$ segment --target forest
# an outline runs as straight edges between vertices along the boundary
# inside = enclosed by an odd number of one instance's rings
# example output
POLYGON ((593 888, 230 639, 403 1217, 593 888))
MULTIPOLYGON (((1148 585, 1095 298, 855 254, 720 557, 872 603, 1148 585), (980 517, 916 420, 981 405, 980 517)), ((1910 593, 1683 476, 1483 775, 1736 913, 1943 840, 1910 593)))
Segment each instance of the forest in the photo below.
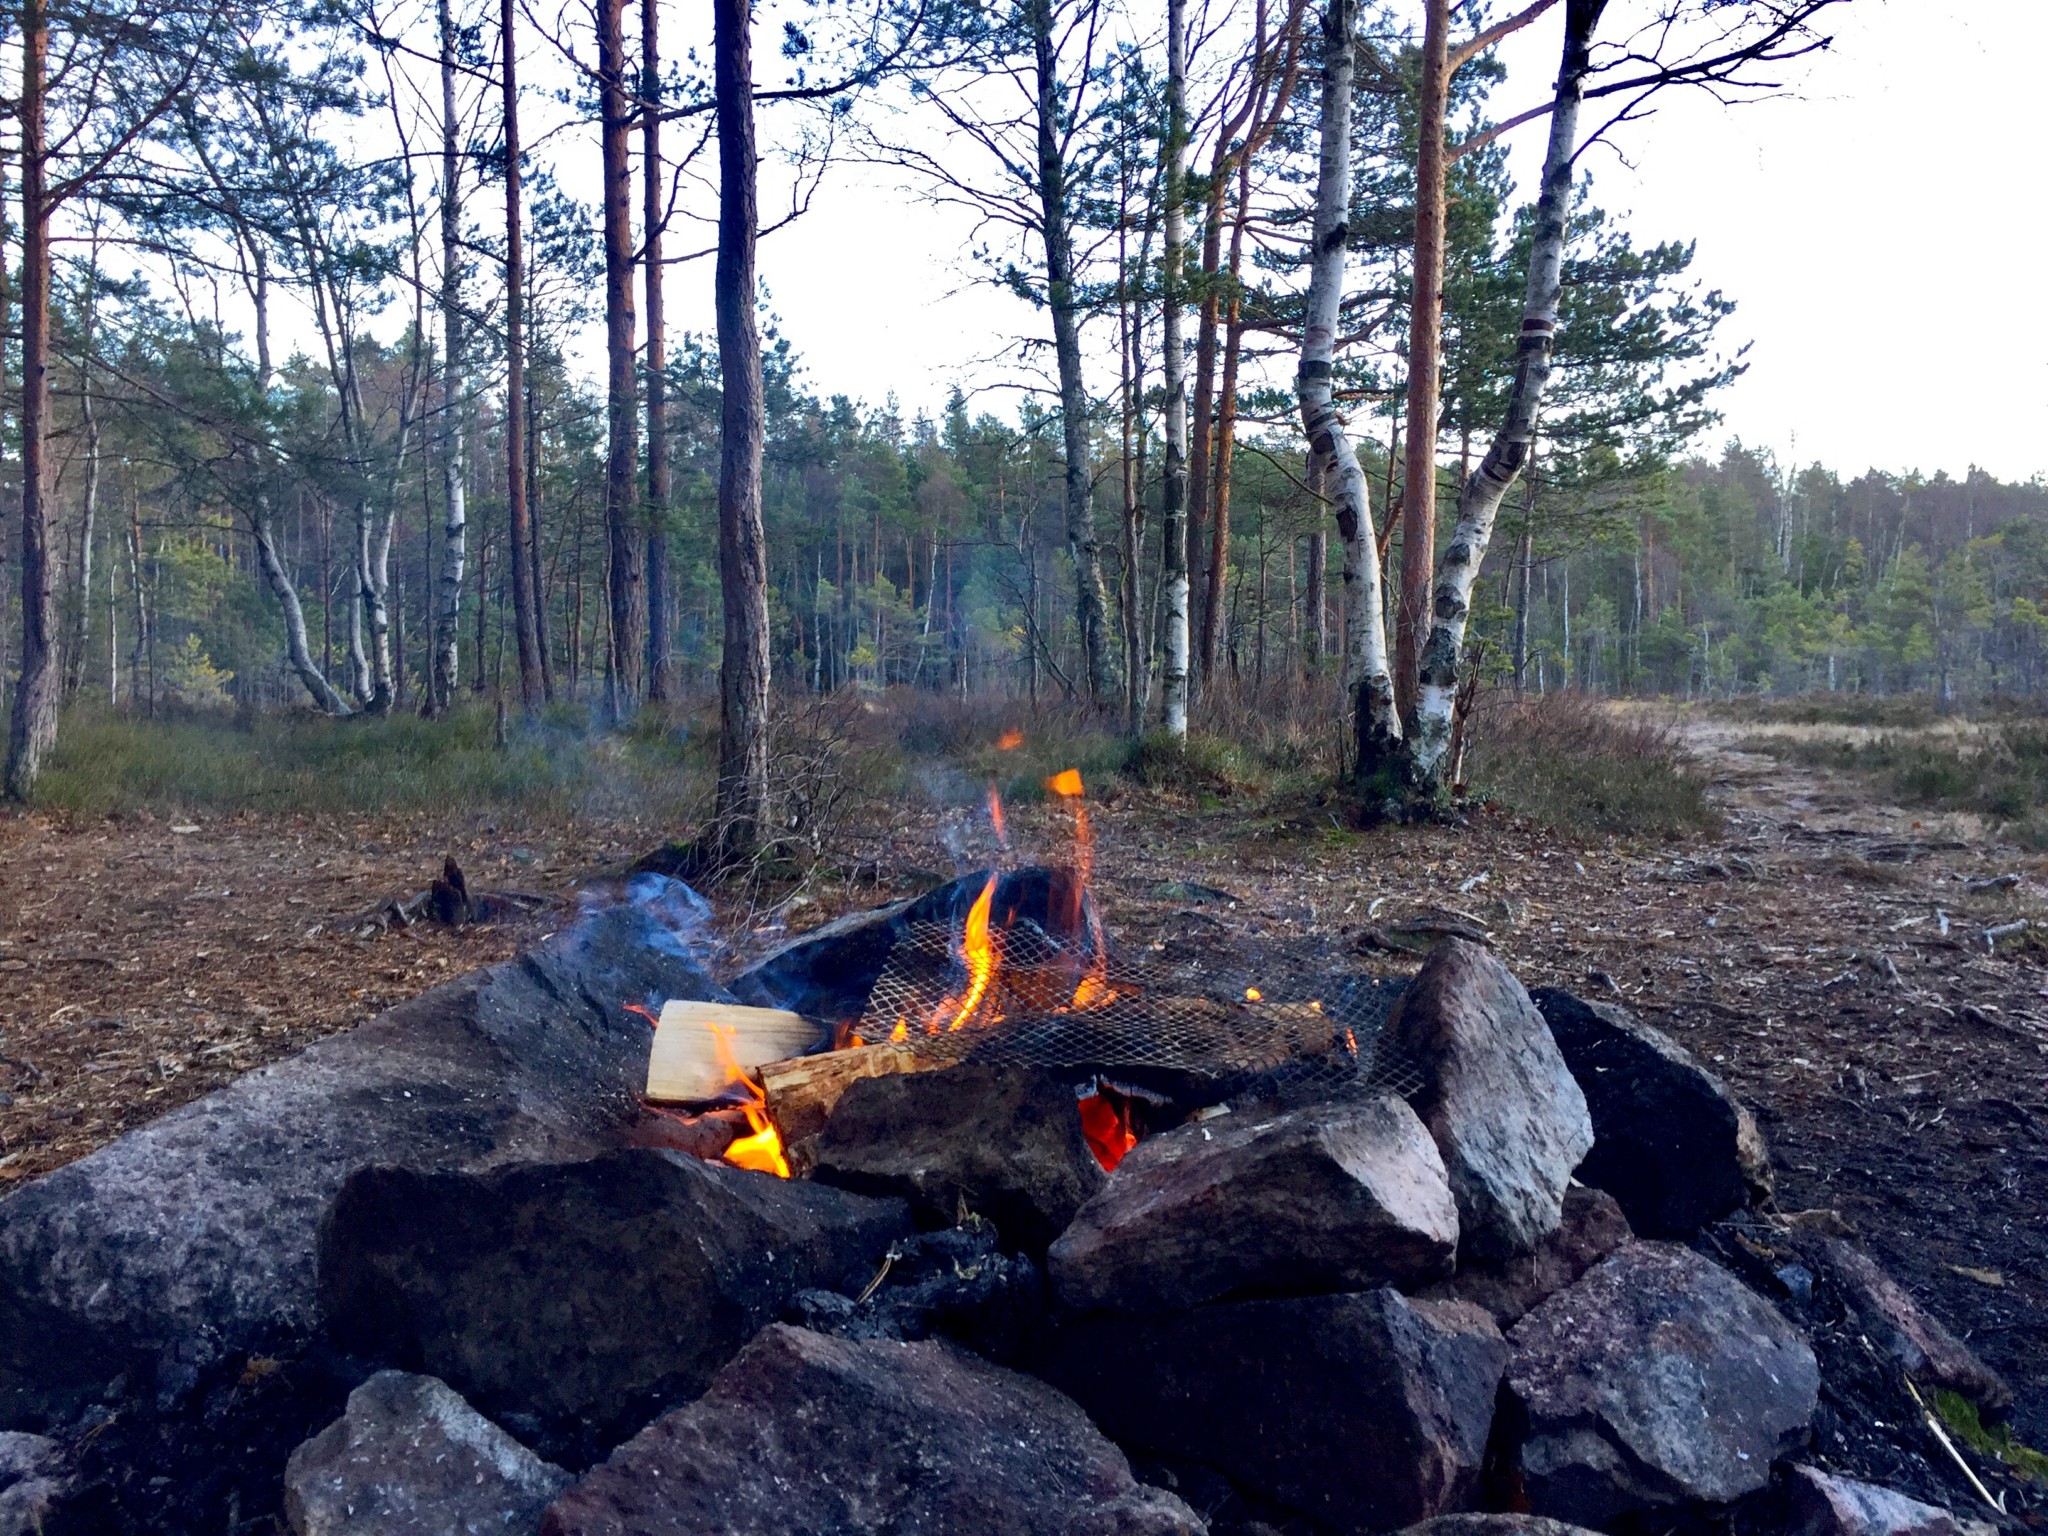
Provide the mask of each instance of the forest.
POLYGON ((740 762, 758 762, 768 696, 893 688, 1075 703, 1177 739, 1210 697, 1329 686, 1355 719, 1352 769, 1435 785, 1444 741, 1481 689, 1706 697, 1815 691, 2032 694, 2044 618, 2043 486, 1820 465, 1717 436, 1717 398, 1748 366, 1738 299, 1701 283, 1686 230, 1633 231, 1601 210, 1585 150, 1667 90, 1709 88, 1734 110, 1825 50, 1828 0, 1666 5, 1647 19, 1575 0, 1554 100, 1511 115, 1497 46, 1556 7, 1239 4, 1151 11, 1115 0, 815 8, 700 18, 612 0, 546 17, 515 7, 147 3, 125 11, 25 9, 9 59, 5 324, 8 582, 0 634, 11 698, 10 793, 27 798, 67 709, 446 713, 467 697, 624 725, 646 703, 717 695, 740 762), (995 388, 908 417, 895 398, 820 398, 755 275, 755 242, 818 240, 806 209, 824 178, 853 174, 976 216, 960 277, 1013 294, 1019 331, 995 388), (678 266, 716 258, 716 324, 670 322, 678 266), (1538 188, 1515 184, 1504 135, 1551 134, 1538 188))

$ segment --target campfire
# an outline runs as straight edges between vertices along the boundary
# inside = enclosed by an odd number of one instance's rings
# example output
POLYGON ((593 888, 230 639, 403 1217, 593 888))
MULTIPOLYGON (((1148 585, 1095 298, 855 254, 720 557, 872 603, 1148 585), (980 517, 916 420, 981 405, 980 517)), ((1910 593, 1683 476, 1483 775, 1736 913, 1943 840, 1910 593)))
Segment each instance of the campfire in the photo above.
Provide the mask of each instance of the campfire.
MULTIPOLYGON (((1294 1088, 1401 1087, 1401 1063, 1378 1048, 1386 1001, 1367 981, 1276 955, 1116 953, 1093 892, 1094 850, 1082 775, 1071 767, 1047 780, 1045 789, 1071 810, 1071 853, 1066 864, 989 869, 968 875, 892 913, 882 943, 868 930, 786 946, 802 1008, 672 1002, 659 1013, 646 1099, 692 1130, 691 1146, 730 1163, 787 1176, 806 1167, 806 1147, 850 1084, 863 1078, 941 1069, 962 1063, 1026 1066, 1058 1074, 1073 1088, 1076 1118, 1096 1161, 1111 1171, 1149 1129, 1174 1124, 1255 1084, 1268 1093, 1294 1088)), ((988 813, 999 844, 1008 846, 1002 801, 991 787, 988 813)))

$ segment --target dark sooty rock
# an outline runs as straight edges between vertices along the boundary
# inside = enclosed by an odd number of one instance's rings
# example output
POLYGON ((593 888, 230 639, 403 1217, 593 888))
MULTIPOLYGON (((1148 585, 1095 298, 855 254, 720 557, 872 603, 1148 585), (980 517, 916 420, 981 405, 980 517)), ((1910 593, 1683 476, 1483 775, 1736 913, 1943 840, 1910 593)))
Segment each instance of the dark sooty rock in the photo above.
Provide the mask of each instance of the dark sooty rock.
POLYGON ((1155 1318, 1096 1315, 1060 1328, 1042 1365, 1050 1379, 1074 1396, 1112 1437, 1133 1451, 1208 1465, 1253 1493, 1340 1532, 1386 1531, 1462 1505, 1476 1490, 1508 1347, 1482 1310, 1459 1302, 1411 1302, 1389 1287, 1372 1292, 1219 1304, 1155 1318))
POLYGON ((863 1079, 849 1085, 814 1144, 812 1178, 863 1193, 907 1197, 924 1225, 949 1225, 967 1210, 993 1219, 1007 1247, 1041 1254, 1106 1178, 1085 1141, 1074 1090, 1059 1076, 1023 1066, 965 1066, 863 1079))
POLYGON ((1240 1112, 1204 1120, 1141 1141, 1081 1210, 1047 1256, 1050 1279, 1064 1304, 1079 1309, 1176 1310, 1231 1296, 1279 1296, 1426 1283, 1450 1273, 1457 1249, 1458 1218, 1441 1159, 1428 1132, 1405 1101, 1388 1097, 1315 1105, 1275 1116, 1240 1112))
POLYGON ((1617 1005, 1586 1002, 1555 988, 1531 993, 1588 1104, 1596 1141, 1576 1173, 1581 1181, 1606 1190, 1618 1200, 1637 1234, 1649 1237, 1684 1238, 1772 1188, 1764 1139, 1747 1109, 1681 1045, 1617 1005))
POLYGON ((664 1407, 698 1392, 754 1332, 805 1287, 858 1288, 910 1224, 903 1205, 655 1150, 636 1149, 577 1163, 522 1166, 479 1175, 368 1169, 345 1186, 321 1235, 321 1293, 338 1347, 387 1363, 440 1376, 484 1412, 556 1460, 585 1465, 664 1407))
POLYGON ((722 1536, 1150 1536, 1200 1536, 1205 1526, 1177 1497, 1136 1483, 1123 1455, 1094 1428, 1079 1408, 1050 1388, 938 1342, 850 1341, 778 1324, 766 1330, 716 1379, 702 1398, 655 1421, 560 1498, 545 1517, 544 1536, 639 1536, 653 1532, 715 1532, 722 1536))

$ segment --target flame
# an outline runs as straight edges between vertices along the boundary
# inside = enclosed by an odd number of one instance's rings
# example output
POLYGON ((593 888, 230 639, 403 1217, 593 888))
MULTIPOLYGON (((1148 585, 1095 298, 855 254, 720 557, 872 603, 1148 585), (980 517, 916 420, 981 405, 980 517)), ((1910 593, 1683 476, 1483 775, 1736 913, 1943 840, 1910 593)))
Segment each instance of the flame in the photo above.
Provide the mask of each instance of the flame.
POLYGON ((624 1010, 640 1016, 648 1020, 651 1025, 658 1028, 660 1023, 658 1013, 644 1005, 628 1003, 621 1005, 624 1010))
POLYGON ((899 1044, 908 1041, 908 1025, 906 1019, 898 1018, 889 1038, 891 1043, 899 1044))
POLYGON ((1062 771, 1046 781, 1045 787, 1054 794, 1068 798, 1078 798, 1084 794, 1081 776, 1077 768, 1070 768, 1062 771))
POLYGON ((1097 970, 1083 976, 1076 988, 1071 1001, 1071 1007, 1077 1010, 1103 1006, 1116 1000, 1119 993, 1098 974, 1101 965, 1098 960, 1097 970))
POLYGON ((1245 999, 1249 1002, 1258 1002, 1263 1000, 1263 993, 1257 987, 1246 987, 1245 992, 1245 999))
POLYGON ((1138 1138, 1131 1124, 1128 1106, 1097 1087, 1097 1091, 1079 1099, 1079 1111, 1084 1137, 1094 1155, 1106 1171, 1114 1172, 1129 1150, 1136 1145, 1138 1138))
POLYGON ((1358 1047, 1354 1032, 1351 1028, 1347 1027, 1343 1030, 1343 1039, 1348 1052, 1355 1057, 1358 1053, 1358 1047))
POLYGON ((738 1063, 732 1048, 733 1030, 730 1025, 709 1024, 718 1058, 728 1077, 727 1092, 738 1089, 746 1098, 739 1106, 750 1127, 749 1133, 733 1141, 722 1154, 722 1160, 734 1166, 769 1173, 786 1180, 791 1174, 779 1133, 766 1111, 764 1092, 738 1063))
POLYGON ((1020 747, 1024 741, 1024 734, 1021 729, 1011 728, 1001 733, 996 744, 997 750, 1007 752, 1020 747))
MULTIPOLYGON (((998 957, 991 935, 990 920, 998 876, 992 872, 966 918, 959 954, 968 971, 968 985, 951 1020, 946 1027, 949 1031, 961 1028, 980 1005, 996 972, 998 957)), ((942 1009, 953 1006, 953 999, 949 999, 942 1009)))
POLYGON ((999 792, 995 785, 991 784, 988 791, 988 808, 991 821, 999 846, 1006 850, 1009 846, 1004 810, 999 792))

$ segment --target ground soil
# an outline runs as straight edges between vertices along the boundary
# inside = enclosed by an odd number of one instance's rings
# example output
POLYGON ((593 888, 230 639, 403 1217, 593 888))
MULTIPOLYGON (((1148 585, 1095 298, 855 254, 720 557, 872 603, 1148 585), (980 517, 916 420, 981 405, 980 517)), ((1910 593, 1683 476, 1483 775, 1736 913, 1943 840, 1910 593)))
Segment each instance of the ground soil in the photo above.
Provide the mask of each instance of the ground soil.
MULTIPOLYGON (((2048 861, 2002 843, 1984 825, 1872 803, 1870 787, 1773 758, 1748 727, 1692 720, 1683 729, 1726 817, 1722 832, 1676 844, 1580 841, 1477 808, 1464 826, 1352 830, 1334 805, 1202 809, 1125 788, 1092 786, 1098 892, 1114 927, 1214 927, 1219 939, 1360 933, 1424 911, 1481 925, 1523 979, 1623 1001, 1694 1049, 1755 1106, 1774 1147, 1781 1210, 1835 1209, 1890 1268, 2016 1386, 2019 1438, 2048 1444, 2048 949, 2027 932, 1987 942, 1986 931, 2027 919, 2048 938, 2048 861), (1186 881, 1220 886, 1238 900, 1190 908, 1186 881)), ((565 920, 580 886, 617 877, 638 831, 585 824, 510 834, 453 815, 398 825, 252 817, 174 825, 145 815, 76 826, 32 815, 0 824, 0 1186, 46 1171, 169 1108, 468 968, 503 957, 565 920), (452 850, 476 884, 554 893, 563 907, 496 927, 370 931, 356 919, 382 899, 419 890, 452 850)), ((843 909, 919 889, 994 851, 979 813, 898 807, 876 817, 787 908, 725 911, 737 949, 843 909)), ((1072 832, 1067 811, 1051 803, 1011 815, 1019 856, 1061 854, 1072 832)), ((1371 949, 1357 963, 1398 973, 1415 962, 1371 949)))

